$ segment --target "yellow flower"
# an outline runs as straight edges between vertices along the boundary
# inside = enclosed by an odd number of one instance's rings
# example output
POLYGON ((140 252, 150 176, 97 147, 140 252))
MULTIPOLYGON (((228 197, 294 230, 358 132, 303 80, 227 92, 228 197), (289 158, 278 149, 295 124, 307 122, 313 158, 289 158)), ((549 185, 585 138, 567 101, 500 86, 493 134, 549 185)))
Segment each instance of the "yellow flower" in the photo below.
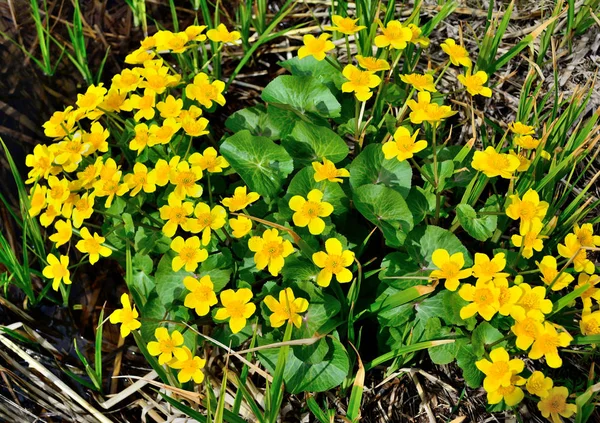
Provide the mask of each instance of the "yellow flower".
POLYGON ((513 314, 519 300, 522 295, 522 289, 518 286, 513 286, 509 288, 508 281, 506 278, 500 278, 498 279, 494 279, 493 283, 495 287, 499 289, 500 291, 498 299, 499 304, 499 308, 498 312, 504 316, 508 316, 513 314))
POLYGON ((324 157, 323 159, 323 163, 316 162, 312 162, 312 166, 315 171, 314 178, 315 182, 320 182, 326 180, 331 181, 329 182, 339 183, 343 182, 342 178, 351 176, 350 175, 349 171, 343 168, 337 169, 334 163, 324 157))
POLYGON ((120 93, 127 93, 136 90, 138 86, 142 79, 140 73, 135 69, 133 70, 129 69, 125 69, 119 74, 114 75, 112 79, 111 88, 117 89, 120 93))
POLYGON ((73 135, 71 139, 67 139, 58 143, 50 148, 53 148, 56 155, 54 159, 54 163, 61 165, 66 172, 71 172, 75 171, 82 160, 83 156, 87 156, 90 149, 90 145, 84 144, 82 141, 82 137, 81 132, 78 131, 73 135))
POLYGON ((138 85, 140 89, 145 89, 145 93, 154 93, 159 95, 165 92, 167 88, 177 85, 182 77, 178 74, 174 75, 169 75, 169 67, 162 67, 162 59, 154 62, 150 61, 144 62, 144 68, 140 69, 139 72, 145 79, 138 85))
POLYGON ((225 87, 225 83, 219 80, 216 80, 211 83, 207 74, 201 72, 195 76, 192 84, 188 84, 185 89, 186 95, 189 99, 195 100, 203 106, 210 109, 214 102, 222 106, 224 105, 226 101, 222 93, 225 87))
POLYGON ((148 132, 149 132, 147 141, 147 145, 150 147, 160 144, 168 144, 172 139, 174 135, 178 132, 181 127, 181 124, 173 118, 166 118, 162 123, 162 125, 158 125, 152 124, 148 132))
POLYGON ((412 33, 412 36, 410 42, 416 45, 420 45, 424 48, 428 47, 430 43, 430 40, 422 35, 422 29, 417 26, 417 25, 410 23, 408 26, 412 33))
POLYGON ((97 151, 104 152, 108 152, 108 144, 107 140, 110 134, 108 130, 103 127, 99 122, 93 122, 90 128, 91 133, 83 133, 83 142, 90 145, 91 147, 85 154, 86 156, 93 153, 97 151))
POLYGON ((129 142, 129 149, 137 152, 138 156, 148 145, 150 135, 148 126, 144 123, 140 124, 136 124, 134 128, 135 134, 134 138, 129 142))
POLYGON ((477 281, 475 286, 468 284, 463 284, 459 292, 460 297, 466 301, 471 303, 461 308, 460 312, 460 316, 463 320, 471 317, 478 313, 486 320, 489 321, 496 313, 500 307, 499 301, 500 289, 496 288, 492 282, 477 281))
POLYGON ((523 314, 521 317, 517 316, 515 317, 516 323, 510 328, 517 338, 516 341, 516 345, 519 349, 526 350, 531 346, 541 329, 542 325, 539 321, 531 317, 527 317, 523 314))
POLYGON ((163 206, 159 209, 160 213, 160 218, 168 222, 163 226, 162 230, 165 235, 169 237, 173 236, 179 226, 184 227, 193 211, 193 204, 190 202, 184 202, 179 198, 171 193, 168 198, 168 204, 163 206))
POLYGON ((541 280, 554 291, 558 291, 568 286, 574 279, 574 277, 568 273, 564 272, 558 276, 559 272, 558 271, 556 258, 548 255, 543 257, 542 261, 536 263, 542 275, 541 280))
POLYGON ((553 381, 550 377, 546 377, 541 371, 534 371, 531 375, 527 380, 526 387, 527 391, 531 394, 542 398, 546 397, 549 393, 553 386, 553 381))
POLYGON ((164 101, 160 101, 155 107, 159 110, 161 118, 176 118, 180 115, 183 105, 183 99, 177 99, 172 95, 168 95, 164 101))
POLYGON ((484 71, 479 71, 472 75, 471 75, 469 70, 468 72, 464 75, 458 75, 457 79, 465 87, 467 91, 471 96, 480 95, 484 97, 491 97, 493 91, 488 87, 483 86, 488 81, 488 76, 484 71))
POLYGON ((322 217, 328 217, 333 211, 333 206, 329 203, 322 201, 323 196, 323 192, 317 189, 313 189, 308 194, 306 199, 298 195, 293 196, 289 202, 289 207, 295 212, 292 217, 295 225, 299 227, 304 227, 308 226, 309 230, 312 235, 317 235, 322 233, 325 228, 325 223, 322 217))
POLYGON ((600 310, 596 310, 595 312, 583 311, 580 323, 580 328, 582 335, 586 336, 591 335, 600 335, 600 310))
POLYGON ((543 220, 546 215, 549 205, 546 201, 540 201, 539 195, 534 189, 530 189, 524 194, 521 200, 517 194, 509 196, 511 203, 506 209, 507 216, 514 220, 521 219, 520 230, 522 232, 528 232, 532 223, 536 220, 538 221, 543 220))
POLYGON ((61 212, 61 208, 60 207, 56 207, 52 204, 49 204, 45 211, 40 217, 40 222, 44 227, 48 227, 53 222, 56 217, 60 216, 61 212))
POLYGON ((208 314, 210 310, 210 307, 218 303, 213 283, 209 275, 206 275, 199 279, 199 280, 194 277, 188 276, 185 277, 183 282, 186 289, 190 291, 186 296, 184 300, 184 306, 188 308, 194 309, 199 316, 204 316, 208 314))
POLYGON ((147 193, 151 193, 156 191, 156 178, 154 173, 148 171, 147 167, 141 163, 135 163, 133 170, 133 173, 125 175, 123 182, 128 185, 132 197, 136 195, 142 190, 147 193))
POLYGON ((225 225, 227 216, 225 209, 221 206, 217 205, 211 210, 209 205, 201 202, 195 206, 194 215, 196 219, 190 218, 183 229, 189 232, 194 233, 202 232, 202 242, 205 246, 210 242, 211 236, 211 230, 216 230, 221 228, 225 225))
POLYGON ((386 27, 381 26, 382 34, 376 36, 374 40, 375 44, 378 48, 382 48, 390 46, 390 48, 397 49, 402 49, 406 48, 408 42, 411 41, 413 34, 410 28, 404 27, 398 20, 392 20, 387 23, 386 27))
POLYGON ((192 25, 187 27, 184 31, 190 41, 196 41, 201 42, 205 41, 208 37, 202 32, 206 29, 206 25, 192 25))
POLYGON ((84 113, 94 111, 102 102, 107 92, 107 89, 103 87, 103 84, 98 84, 98 86, 92 85, 89 86, 84 94, 78 94, 76 104, 78 106, 78 110, 84 113))
POLYGON ((320 251, 312 255, 312 260, 318 267, 322 269, 319 273, 316 281, 319 286, 328 287, 334 274, 336 276, 336 280, 340 283, 350 282, 353 277, 352 272, 347 267, 351 266, 354 260, 354 253, 349 250, 343 250, 341 242, 335 238, 328 238, 325 243, 325 251, 320 251))
POLYGON ((355 57, 360 67, 368 71, 372 72, 376 72, 390 69, 390 65, 387 61, 382 59, 378 59, 374 57, 364 57, 361 55, 356 55, 355 57))
POLYGON ((187 346, 183 346, 182 348, 175 352, 176 361, 170 365, 171 368, 180 370, 178 374, 178 381, 181 383, 185 383, 192 380, 196 383, 202 383, 204 379, 204 375, 202 371, 207 361, 197 356, 194 356, 187 346))
POLYGON ((600 280, 600 276, 596 275, 588 275, 583 273, 578 276, 578 283, 575 289, 582 287, 588 284, 591 286, 579 296, 582 300, 584 310, 589 310, 592 306, 592 299, 593 299, 600 303, 600 288, 597 288, 596 285, 600 280))
POLYGON ((522 153, 518 153, 512 150, 508 152, 510 153, 508 154, 518 159, 520 163, 519 167, 517 168, 517 172, 524 172, 528 170, 531 164, 531 161, 522 153))
POLYGON ((86 227, 83 227, 80 232, 81 238, 83 239, 77 242, 76 247, 80 252, 89 254, 89 261, 93 266, 98 261, 100 256, 107 257, 111 255, 112 251, 108 247, 101 245, 105 242, 105 238, 96 233, 92 235, 86 227))
POLYGON ((512 407, 520 403, 524 397, 524 392, 519 386, 526 384, 526 380, 519 376, 515 375, 511 377, 511 383, 507 386, 501 386, 496 390, 487 393, 487 399, 489 404, 499 404, 503 399, 507 406, 512 407))
POLYGON ((49 237, 50 241, 54 242, 56 247, 58 247, 70 241, 72 234, 72 225, 70 219, 64 220, 58 220, 54 225, 57 232, 49 237))
POLYGON ((313 56, 316 60, 321 61, 325 59, 327 52, 334 49, 335 45, 328 39, 332 36, 329 34, 322 34, 317 38, 310 34, 306 34, 303 38, 304 45, 298 49, 298 58, 301 59, 308 56, 313 56))
POLYGON ((427 142, 423 140, 415 141, 419 133, 419 129, 415 133, 411 135, 409 130, 403 126, 397 128, 393 136, 393 140, 391 140, 382 145, 382 150, 386 159, 389 160, 395 158, 400 162, 413 157, 413 155, 423 150, 427 147, 427 142))
POLYGON ((511 359, 507 351, 502 346, 491 351, 489 355, 491 360, 484 359, 474 362, 477 368, 486 375, 482 385, 487 392, 492 392, 501 387, 508 387, 511 383, 512 377, 520 373, 524 370, 524 362, 519 358, 511 359))
POLYGON ((359 101, 367 101, 372 95, 371 88, 377 87, 381 83, 381 79, 376 75, 369 71, 362 71, 353 65, 350 64, 345 66, 342 73, 345 78, 349 80, 349 81, 342 84, 342 92, 346 93, 350 92, 354 92, 356 97, 359 101))
POLYGON ((245 186, 236 188, 232 197, 227 197, 222 200, 222 204, 228 208, 230 212, 233 212, 245 209, 248 205, 258 200, 260 197, 259 193, 253 192, 247 193, 247 187, 245 186))
POLYGON ((463 46, 457 45, 453 39, 447 39, 441 46, 442 50, 448 55, 451 63, 456 66, 461 65, 470 68, 472 64, 467 51, 463 46))
POLYGON ((148 352, 153 356, 158 356, 158 361, 161 366, 172 361, 175 353, 180 349, 184 342, 184 338, 180 332, 175 329, 172 334, 169 334, 168 329, 163 327, 160 327, 155 329, 155 337, 158 341, 150 341, 147 345, 148 352))
POLYGON ((55 154, 46 146, 39 144, 34 147, 33 154, 26 155, 26 165, 32 168, 28 174, 28 179, 25 181, 27 184, 32 183, 39 179, 47 179, 51 175, 57 175, 60 171, 60 167, 54 166, 53 163, 55 154))
POLYGON ((197 153, 193 153, 189 158, 189 163, 194 166, 198 166, 204 171, 206 170, 211 173, 219 173, 223 171, 223 169, 229 167, 229 164, 224 157, 218 155, 217 151, 213 147, 209 147, 204 150, 203 154, 197 153))
POLYGON ((205 118, 200 118, 186 117, 180 120, 181 126, 186 134, 193 137, 197 137, 210 133, 206 129, 209 123, 209 121, 205 118))
POLYGON ((525 316, 530 317, 541 322, 545 319, 545 315, 551 313, 553 306, 551 300, 545 298, 546 294, 546 288, 539 286, 532 287, 526 283, 522 283, 518 286, 522 291, 522 295, 518 302, 516 307, 513 313, 513 317, 517 320, 522 320, 525 316))
POLYGON ((506 279, 508 273, 501 272, 506 267, 506 259, 504 253, 497 253, 491 260, 486 254, 480 253, 475 253, 474 260, 474 264, 472 268, 473 276, 477 278, 477 282, 487 282, 492 280, 496 281, 499 279, 506 279))
POLYGON ((162 30, 154 34, 154 38, 156 43, 156 49, 160 51, 167 50, 175 54, 184 52, 186 49, 186 44, 188 41, 188 37, 186 33, 182 32, 174 33, 170 31, 162 30))
POLYGON ((450 106, 441 106, 436 103, 431 103, 431 93, 424 91, 417 93, 418 102, 412 99, 408 100, 406 103, 411 110, 409 117, 412 123, 416 124, 420 124, 425 121, 435 126, 444 119, 445 119, 457 113, 457 112, 451 110, 450 106))
POLYGON ((132 307, 127 293, 121 295, 121 301, 123 308, 115 310, 110 316, 109 320, 111 324, 121 323, 120 332, 121 336, 124 338, 129 335, 132 331, 141 327, 141 324, 138 320, 139 314, 135 306, 132 307))
POLYGON ((542 231, 543 225, 539 219, 534 219, 527 231, 521 231, 519 235, 514 234, 511 238, 512 243, 517 247, 522 247, 522 255, 526 258, 531 258, 534 250, 540 252, 543 248, 543 243, 542 239, 546 238, 545 236, 541 236, 540 233, 542 231))
POLYGON ((516 121, 509 124, 509 128, 513 133, 521 136, 530 135, 534 135, 535 131, 533 126, 524 125, 523 123, 516 121))
POLYGON ((58 258, 51 253, 47 255, 47 260, 48 265, 44 268, 42 272, 43 276, 49 279, 53 279, 52 287, 56 292, 59 288, 61 280, 64 284, 69 285, 71 284, 70 273, 68 269, 69 261, 69 256, 60 255, 58 258))
POLYGON ((252 225, 252 220, 248 218, 243 216, 239 216, 238 218, 229 219, 229 225, 232 230, 232 236, 236 238, 241 238, 248 234, 252 229, 253 223, 252 225))
POLYGON ((367 27, 355 24, 359 19, 352 19, 348 17, 343 17, 339 15, 333 15, 331 19, 334 26, 326 26, 324 29, 328 31, 337 31, 347 35, 351 35, 367 27))
POLYGON ((170 175, 170 183, 176 186, 173 194, 179 198, 183 199, 187 196, 197 198, 201 196, 204 188, 196 182, 202 178, 202 171, 200 167, 196 166, 190 166, 188 162, 183 161, 178 163, 175 171, 170 175))
POLYGON ((68 106, 64 111, 58 111, 54 112, 50 119, 42 125, 44 129, 44 134, 48 137, 58 139, 66 137, 72 132, 75 125, 75 116, 72 106, 68 106))
POLYGON ((37 216, 41 211, 47 204, 47 187, 40 185, 36 185, 30 190, 29 197, 29 205, 30 207, 28 212, 31 217, 37 216))
POLYGON ((586 223, 582 225, 575 224, 574 228, 574 232, 581 246, 588 247, 593 247, 600 246, 600 236, 594 235, 594 231, 592 223, 586 223))
POLYGON ((154 52, 143 47, 141 47, 128 54, 125 58, 125 63, 130 64, 142 64, 148 60, 152 60, 156 55, 154 52))
POLYGON ((499 176, 509 180, 520 165, 519 159, 508 154, 498 153, 493 147, 489 146, 483 151, 475 151, 471 165, 474 169, 482 172, 489 178, 499 176))
POLYGON ((464 265, 464 257, 462 252, 458 252, 454 254, 450 255, 446 249, 436 249, 432 255, 432 262, 440 270, 433 270, 430 274, 430 278, 445 279, 444 284, 445 288, 451 291, 456 291, 460 283, 460 279, 468 278, 472 273, 471 269, 463 269, 464 265))
POLYGON ((538 408, 542 414, 542 416, 550 420, 554 423, 560 423, 563 421, 560 417, 569 418, 577 412, 577 405, 567 403, 569 392, 566 387, 554 387, 549 391, 548 395, 541 399, 538 403, 538 408))
POLYGON ((268 270, 273 276, 277 276, 280 272, 284 265, 285 257, 289 256, 294 251, 292 244, 287 240, 283 240, 276 229, 267 229, 263 234, 262 238, 257 236, 251 237, 248 242, 249 251, 255 252, 254 259, 257 269, 262 270, 268 266, 268 270))
POLYGON ((155 99, 156 95, 153 91, 146 89, 143 96, 136 94, 131 95, 131 97, 124 102, 121 108, 122 110, 127 111, 137 110, 134 115, 135 121, 140 121, 141 119, 150 120, 154 118, 155 114, 155 99))
POLYGON ((81 188, 85 189, 89 189, 93 188, 93 184, 97 179, 103 166, 102 159, 101 157, 97 157, 95 162, 88 165, 81 171, 77 173, 77 182, 81 188))
POLYGON ((539 145, 540 144, 540 140, 532 137, 531 135, 525 135, 523 136, 519 136, 514 139, 514 141, 516 145, 528 150, 536 149, 539 145))
POLYGON ((115 196, 121 196, 125 194, 129 189, 127 185, 123 183, 123 184, 120 183, 121 179, 121 171, 118 171, 111 175, 107 178, 103 178, 101 174, 101 179, 100 179, 94 183, 94 195, 97 197, 107 197, 105 203, 105 207, 108 208, 110 207, 115 196))
POLYGON ((549 322, 544 322, 543 327, 536 334, 534 342, 528 355, 532 359, 540 359, 541 357, 545 357, 547 365, 552 368, 558 368, 562 366, 562 360, 558 353, 558 347, 565 347, 569 345, 573 339, 569 333, 562 331, 558 333, 554 325, 549 322))
POLYGON ((169 181, 170 175, 175 171, 180 160, 180 156, 173 156, 168 163, 163 159, 159 159, 156 163, 155 167, 152 171, 155 175, 156 181, 156 185, 161 186, 165 186, 169 181))
POLYGON ((216 29, 212 29, 208 30, 206 34, 209 39, 214 42, 232 43, 240 39, 241 35, 238 31, 231 31, 230 33, 224 24, 219 24, 216 29))
POLYGON ((256 309, 256 305, 250 302, 253 296, 252 291, 247 288, 241 288, 236 291, 229 289, 225 290, 220 293, 220 298, 223 308, 219 308, 215 314, 215 319, 220 320, 224 320, 229 319, 229 326, 233 334, 240 332, 246 325, 246 320, 252 316, 256 309))
POLYGON ((595 267, 593 262, 587 258, 587 253, 585 249, 583 249, 576 235, 572 233, 570 233, 565 237, 564 244, 558 244, 558 251, 559 255, 572 261, 576 272, 584 272, 590 275, 594 273, 595 267))
POLYGON ((90 218, 93 213, 93 209, 95 198, 95 194, 90 194, 86 192, 75 202, 72 214, 73 224, 74 227, 77 228, 81 227, 83 221, 90 218))
POLYGON ((201 241, 197 236, 193 236, 185 240, 180 236, 174 238, 170 245, 172 250, 179 254, 172 259, 172 267, 173 271, 177 272, 185 266, 185 272, 195 272, 199 263, 205 261, 208 257, 208 251, 205 249, 201 249, 201 241))
POLYGON ((295 298, 294 294, 291 288, 286 288, 280 291, 279 296, 279 302, 273 296, 269 295, 264 298, 264 303, 272 313, 269 317, 271 326, 275 328, 280 327, 288 321, 295 325, 297 328, 301 328, 302 318, 298 313, 304 313, 308 308, 309 304, 307 300, 303 298, 295 298))
POLYGON ((421 74, 413 73, 411 74, 400 75, 400 79, 405 83, 413 86, 416 90, 420 91, 424 91, 437 92, 434 82, 433 76, 430 74, 421 74))

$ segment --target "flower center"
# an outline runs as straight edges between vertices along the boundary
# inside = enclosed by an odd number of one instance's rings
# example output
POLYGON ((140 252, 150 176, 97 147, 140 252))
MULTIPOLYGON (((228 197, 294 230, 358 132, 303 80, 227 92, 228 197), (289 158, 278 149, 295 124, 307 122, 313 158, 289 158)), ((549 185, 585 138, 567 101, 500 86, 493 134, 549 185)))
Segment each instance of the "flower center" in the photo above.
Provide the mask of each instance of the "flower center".
POLYGON ((311 201, 307 201, 304 205, 302 210, 304 214, 311 218, 315 218, 318 217, 318 214, 320 210, 320 204, 316 202, 311 201))
POLYGON ((560 396, 556 395, 549 399, 548 404, 550 411, 550 413, 560 413, 564 411, 565 409, 565 402, 562 396, 560 396))
POLYGON ((536 295, 530 293, 522 297, 520 303, 526 310, 526 311, 538 309, 540 305, 540 301, 539 297, 535 296, 536 295))
POLYGON ((483 289, 478 289, 476 294, 474 298, 477 303, 482 305, 486 305, 493 299, 493 295, 490 289, 486 288, 481 288, 483 289))
POLYGON ((185 247, 181 250, 180 255, 184 261, 192 261, 195 259, 197 250, 193 248, 189 247, 185 247))
POLYGON ((242 318, 245 310, 245 304, 240 301, 234 301, 227 306, 227 310, 232 318, 242 318))

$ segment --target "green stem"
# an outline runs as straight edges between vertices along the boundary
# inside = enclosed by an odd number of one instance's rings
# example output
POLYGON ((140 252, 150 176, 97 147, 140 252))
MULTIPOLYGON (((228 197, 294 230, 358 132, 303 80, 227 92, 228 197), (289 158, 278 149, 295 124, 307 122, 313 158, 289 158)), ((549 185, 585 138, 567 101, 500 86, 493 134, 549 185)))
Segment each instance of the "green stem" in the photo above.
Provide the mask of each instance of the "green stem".
POLYGON ((436 138, 436 131, 434 126, 432 124, 432 146, 433 160, 433 164, 434 184, 435 182, 434 188, 436 196, 435 224, 437 224, 439 220, 440 210, 440 205, 441 201, 439 189, 439 183, 437 163, 436 138))
POLYGON ((413 165, 427 181, 428 183, 432 185, 432 187, 435 187, 435 183, 434 182, 423 170, 412 157, 409 159, 413 165))

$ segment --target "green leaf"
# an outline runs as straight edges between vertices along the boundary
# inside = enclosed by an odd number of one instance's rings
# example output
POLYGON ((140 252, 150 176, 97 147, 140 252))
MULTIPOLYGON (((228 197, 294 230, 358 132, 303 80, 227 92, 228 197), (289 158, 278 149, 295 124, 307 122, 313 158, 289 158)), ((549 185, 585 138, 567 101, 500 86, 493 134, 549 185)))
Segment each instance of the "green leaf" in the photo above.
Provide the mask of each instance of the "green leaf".
POLYGON ((361 186, 354 191, 354 203, 359 212, 366 218, 381 229, 388 245, 393 247, 397 247, 403 244, 406 235, 413 227, 413 220, 412 215, 402 195, 392 189, 382 185, 372 185, 371 184, 361 186))
POLYGON ((302 115, 306 113, 312 113, 325 118, 332 118, 339 117, 341 112, 341 106, 327 86, 322 83, 315 77, 304 77, 285 75, 278 77, 266 86, 263 91, 261 96, 264 101, 268 103, 290 106, 302 115))
POLYGON ((426 284, 428 280, 422 279, 429 277, 431 270, 422 268, 412 257, 405 253, 401 252, 394 252, 385 256, 381 265, 382 270, 379 274, 379 278, 388 285, 398 289, 405 289, 414 286, 426 284))
POLYGON ((439 248, 445 248, 451 255, 458 252, 462 252, 465 260, 465 268, 471 267, 473 263, 471 256, 469 252, 455 235, 448 230, 432 225, 425 226, 427 227, 420 226, 410 232, 405 242, 405 246, 410 256, 424 269, 434 270, 437 267, 432 263, 431 258, 434 251, 439 248))
POLYGON ((497 329, 493 327, 490 323, 486 322, 482 322, 473 330, 471 339, 471 343, 473 347, 473 352, 476 356, 481 357, 484 355, 486 346, 495 342, 499 340, 503 337, 502 333, 497 329))
MULTIPOLYGON (((340 341, 332 337, 327 337, 307 346, 297 346, 291 347, 286 359, 285 367, 283 376, 286 390, 291 393, 296 394, 302 392, 323 392, 331 389, 341 384, 347 376, 349 369, 349 361, 347 353, 340 341)), ((274 372, 280 348, 261 350, 258 355, 261 362, 271 374, 274 372)), ((266 345, 274 341, 264 338, 258 338, 259 345, 266 345)))
MULTIPOLYGON (((460 346, 468 342, 468 338, 457 338, 454 343, 441 345, 428 349, 428 352, 431 359, 435 364, 442 365, 448 364, 454 361, 460 346)), ((440 319, 435 317, 426 322, 425 329, 425 336, 427 340, 450 339, 456 337, 451 328, 446 326, 442 326, 440 319)))
POLYGON ((296 254, 295 254, 286 259, 285 264, 281 272, 284 282, 307 282, 316 283, 316 279, 320 269, 311 262, 296 254))
POLYGON ((497 215, 485 215, 478 218, 475 210, 469 204, 459 204, 456 208, 456 212, 460 223, 470 236, 480 241, 485 241, 492 236, 497 227, 497 215))
POLYGON ((396 159, 386 160, 381 148, 381 144, 370 144, 354 159, 349 167, 350 175, 350 183, 354 191, 355 190, 367 184, 382 185, 393 189, 399 193, 405 198, 408 196, 411 187, 412 171, 410 164, 406 161, 401 162, 396 159))
MULTIPOLYGON (((438 191, 441 192, 444 188, 446 183, 446 179, 452 177, 454 170, 454 164, 452 160, 445 160, 437 163, 438 183, 438 191)), ((423 166, 424 173, 428 175, 431 180, 434 180, 433 167, 433 163, 428 163, 423 166)))
POLYGON ((281 135, 277 122, 275 122, 271 119, 264 105, 261 104, 256 106, 247 108, 234 112, 225 122, 226 127, 235 133, 244 130, 248 130, 255 136, 263 136, 275 140, 279 139, 281 135))
POLYGON ((325 60, 319 61, 311 56, 300 59, 297 56, 293 58, 279 63, 282 67, 286 69, 295 76, 310 76, 314 77, 332 90, 341 85, 345 80, 340 71, 325 60))
POLYGON ((473 346, 468 344, 464 344, 460 346, 456 355, 457 363, 463 371, 463 377, 467 385, 472 388, 479 388, 485 375, 476 367, 475 362, 480 359, 474 352, 473 346))
POLYGON ((466 326, 472 329, 475 325, 476 321, 475 317, 465 320, 460 317, 460 309, 469 303, 459 296, 458 292, 449 291, 444 289, 436 294, 427 298, 414 306, 418 313, 416 318, 425 322, 434 317, 439 317, 448 325, 453 325, 466 326))
POLYGON ((229 283, 233 269, 233 262, 230 250, 226 248, 222 248, 219 253, 210 255, 205 261, 201 263, 200 267, 197 273, 201 274, 203 276, 209 275, 214 285, 214 291, 219 292, 229 283))
POLYGON ((338 300, 334 297, 325 293, 323 289, 317 286, 312 282, 298 282, 291 285, 296 296, 306 298, 309 302, 309 307, 303 318, 304 322, 300 329, 294 328, 294 339, 307 338, 321 334, 328 333, 324 329, 335 317, 339 313, 341 306, 338 300))
POLYGON ((171 263, 175 253, 169 252, 162 257, 158 265, 155 276, 156 286, 156 290, 159 296, 160 300, 167 308, 171 308, 175 300, 182 298, 186 291, 183 280, 186 276, 193 276, 193 273, 182 270, 177 272, 173 271, 171 263))
POLYGON ((291 133, 283 139, 282 145, 294 159, 303 165, 309 165, 315 161, 321 161, 325 157, 331 161, 336 163, 344 159, 348 154, 348 147, 342 138, 328 127, 306 122, 301 120, 297 120, 291 133))
POLYGON ((287 177, 293 170, 293 161, 284 148, 265 137, 254 136, 248 131, 244 130, 226 139, 220 146, 220 151, 223 155, 252 191, 257 191, 261 196, 274 197, 279 193, 287 177))
POLYGON ((298 172, 292 179, 289 185, 286 198, 296 195, 302 196, 306 198, 307 194, 313 189, 318 189, 322 191, 324 195, 322 200, 331 204, 334 208, 333 215, 339 215, 347 211, 349 206, 349 200, 339 183, 332 183, 325 181, 317 183, 314 178, 315 170, 311 167, 306 167, 298 172))

